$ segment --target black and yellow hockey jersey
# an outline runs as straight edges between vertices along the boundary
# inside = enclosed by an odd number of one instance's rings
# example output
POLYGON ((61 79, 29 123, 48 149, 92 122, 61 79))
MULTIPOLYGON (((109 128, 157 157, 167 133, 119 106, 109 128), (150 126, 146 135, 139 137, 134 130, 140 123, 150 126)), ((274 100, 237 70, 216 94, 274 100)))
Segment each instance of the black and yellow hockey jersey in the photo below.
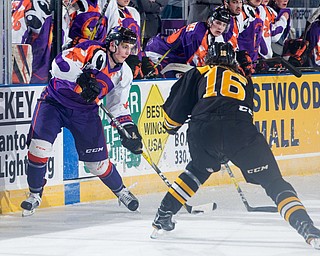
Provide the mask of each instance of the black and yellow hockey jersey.
POLYGON ((254 92, 251 79, 243 76, 234 70, 224 66, 210 66, 206 66, 193 68, 187 72, 173 85, 169 96, 163 105, 165 120, 164 125, 167 130, 176 129, 182 125, 190 116, 195 116, 206 113, 218 114, 219 115, 229 114, 233 112, 244 111, 252 114, 253 104, 253 98, 254 92))

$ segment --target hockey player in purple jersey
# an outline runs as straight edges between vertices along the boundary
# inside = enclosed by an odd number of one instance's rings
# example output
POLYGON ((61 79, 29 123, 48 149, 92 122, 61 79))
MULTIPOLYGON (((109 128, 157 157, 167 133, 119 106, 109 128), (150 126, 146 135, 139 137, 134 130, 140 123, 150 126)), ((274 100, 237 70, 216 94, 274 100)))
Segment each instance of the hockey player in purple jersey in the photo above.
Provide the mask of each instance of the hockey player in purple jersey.
POLYGON ((106 105, 133 138, 129 139, 119 131, 122 145, 135 154, 142 154, 142 146, 141 137, 136 126, 133 122, 127 104, 132 78, 131 70, 124 61, 129 55, 137 40, 136 34, 128 28, 116 27, 109 32, 105 43, 88 40, 72 48, 62 51, 54 60, 52 64, 52 78, 44 90, 36 106, 28 136, 28 160, 27 177, 30 193, 29 197, 21 203, 24 216, 30 215, 41 203, 41 199, 45 183, 45 176, 48 159, 51 154, 53 144, 62 127, 68 127, 74 138, 79 160, 84 162, 87 169, 93 174, 98 176, 101 180, 119 199, 129 210, 133 211, 137 210, 139 203, 137 199, 125 186, 115 166, 109 159, 101 120, 99 116, 97 102, 106 96, 106 105))
POLYGON ((314 224, 292 185, 283 179, 277 163, 269 146, 262 134, 258 131, 253 123, 254 87, 250 76, 244 76, 237 66, 235 53, 230 44, 214 42, 209 48, 205 66, 194 68, 183 75, 173 86, 169 96, 163 105, 164 115, 164 127, 169 134, 175 134, 184 123, 189 118, 187 136, 191 160, 186 167, 185 171, 179 175, 162 200, 152 225, 155 229, 151 237, 156 238, 159 230, 172 231, 175 227, 175 223, 172 218, 197 191, 202 184, 210 177, 212 173, 220 171, 221 163, 231 161, 238 166, 247 182, 262 186, 269 197, 274 201, 281 216, 303 237, 305 241, 316 249, 320 249, 320 231, 314 224))
POLYGON ((243 5, 243 9, 241 15, 240 13, 241 18, 239 18, 239 22, 241 23, 242 31, 239 31, 238 40, 238 46, 239 50, 244 50, 248 52, 250 56, 252 61, 255 62, 258 58, 258 51, 262 38, 263 26, 263 22, 260 17, 260 13, 258 8, 261 4, 262 0, 249 0, 247 3, 243 5))
POLYGON ((318 17, 311 25, 310 23, 310 28, 306 35, 306 39, 309 41, 310 53, 311 62, 312 66, 319 67, 320 65, 320 16, 318 16, 318 17))
POLYGON ((270 7, 271 7, 276 11, 277 15, 275 19, 276 24, 272 27, 271 35, 272 41, 272 49, 274 53, 274 55, 282 55, 284 43, 288 36, 289 36, 290 26, 290 18, 291 12, 290 8, 287 7, 289 0, 271 0, 269 3, 270 7))
POLYGON ((97 0, 64 0, 63 2, 66 9, 66 15, 63 17, 67 25, 66 33, 68 37, 63 47, 65 49, 72 47, 79 43, 84 41, 90 39, 93 33, 95 32, 94 39, 102 42, 105 40, 106 34, 106 28, 105 30, 106 22, 106 18, 102 17, 100 26, 96 28, 97 30, 93 32, 100 16, 100 7, 97 0))
POLYGON ((226 31, 223 35, 225 42, 229 41, 228 42, 232 45, 234 49, 237 49, 237 42, 240 28, 239 26, 238 17, 242 11, 243 4, 242 0, 223 0, 223 4, 226 9, 228 9, 231 15, 230 25, 228 31, 226 31))
POLYGON ((214 41, 219 42, 225 42, 222 35, 227 29, 227 27, 230 22, 230 12, 224 8, 218 8, 211 13, 206 22, 198 22, 187 25, 171 35, 166 37, 159 35, 153 38, 151 38, 146 46, 145 51, 146 55, 156 64, 165 54, 165 56, 159 64, 158 66, 159 70, 163 69, 168 63, 179 63, 188 64, 194 66, 200 66, 204 65, 204 58, 207 53, 209 43, 214 41))

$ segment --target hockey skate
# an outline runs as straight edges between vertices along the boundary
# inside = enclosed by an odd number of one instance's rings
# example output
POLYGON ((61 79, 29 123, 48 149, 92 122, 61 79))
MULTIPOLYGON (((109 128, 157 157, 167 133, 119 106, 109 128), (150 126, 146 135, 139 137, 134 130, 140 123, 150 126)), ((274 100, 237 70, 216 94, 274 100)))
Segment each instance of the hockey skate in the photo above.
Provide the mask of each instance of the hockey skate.
POLYGON ((23 209, 22 216, 23 217, 25 217, 30 216, 34 214, 36 208, 39 207, 42 201, 39 193, 30 193, 28 198, 21 203, 21 208, 23 209))
POLYGON ((172 219, 173 215, 173 213, 169 211, 164 211, 159 208, 152 225, 154 228, 154 230, 150 237, 153 239, 155 239, 162 235, 164 232, 165 231, 172 231, 175 227, 175 223, 172 219))
POLYGON ((119 205, 123 204, 131 211, 135 211, 137 210, 139 206, 139 202, 137 198, 126 188, 123 188, 120 192, 116 193, 117 198, 118 196, 119 205))
POLYGON ((303 222, 299 224, 297 228, 298 233, 304 237, 305 241, 309 244, 314 248, 320 250, 320 230, 315 227, 312 222, 303 222))

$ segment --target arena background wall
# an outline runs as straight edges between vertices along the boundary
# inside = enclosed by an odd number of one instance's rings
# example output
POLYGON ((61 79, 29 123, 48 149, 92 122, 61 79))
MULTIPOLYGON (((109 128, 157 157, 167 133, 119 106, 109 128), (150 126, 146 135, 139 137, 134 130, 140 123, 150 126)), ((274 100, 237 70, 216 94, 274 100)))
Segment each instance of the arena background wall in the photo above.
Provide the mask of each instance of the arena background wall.
MULTIPOLYGON (((263 133, 275 155, 284 176, 320 174, 320 73, 306 73, 300 79, 290 75, 268 75, 254 77, 255 96, 254 121, 258 130, 263 133)), ((36 101, 42 90, 44 85, 14 85, 1 86, 0 99, 0 213, 5 214, 11 212, 19 211, 21 201, 27 197, 28 192, 26 180, 26 139, 36 101)), ((175 80, 143 80, 133 82, 129 100, 132 116, 138 126, 143 139, 145 150, 149 152, 152 159, 171 182, 184 168, 190 159, 186 139, 187 124, 183 126, 175 136, 168 136, 162 128, 163 114, 160 107, 168 95, 171 87, 175 80)), ((48 182, 44 192, 42 207, 58 206, 91 201, 112 199, 116 197, 97 178, 86 172, 82 162, 78 161, 72 136, 68 130, 64 129, 57 139, 54 146, 54 154, 49 160, 47 176, 48 182)), ((102 111, 101 114, 102 121, 105 127, 105 133, 111 160, 115 163, 127 186, 133 185, 132 191, 138 195, 155 192, 166 191, 167 187, 142 156, 132 154, 122 147, 116 130, 109 125, 102 111)), ((204 186, 217 186, 231 183, 227 174, 221 171, 212 175, 204 186)), ((239 171, 235 166, 231 166, 238 180, 243 180, 239 171)))

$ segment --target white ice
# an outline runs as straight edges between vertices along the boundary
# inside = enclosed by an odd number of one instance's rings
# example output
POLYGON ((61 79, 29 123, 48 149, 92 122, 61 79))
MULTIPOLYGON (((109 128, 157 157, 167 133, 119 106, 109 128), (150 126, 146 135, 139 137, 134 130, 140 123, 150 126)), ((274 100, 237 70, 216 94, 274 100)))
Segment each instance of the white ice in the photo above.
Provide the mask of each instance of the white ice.
MULTIPOLYGON (((140 202, 140 213, 131 213, 123 206, 119 207, 116 200, 102 201, 90 203, 84 203, 54 208, 38 209, 33 216, 22 218, 20 213, 9 214, 0 216, 0 255, 13 256, 101 256, 200 256, 204 255, 225 256, 305 256, 320 255, 320 251, 305 243, 302 237, 282 219, 278 213, 259 213, 247 212, 234 186, 229 184, 224 186, 206 187, 201 188, 199 192, 188 204, 196 205, 215 201, 219 207, 214 211, 200 215, 190 215, 183 208, 176 217, 176 229, 158 240, 149 239, 152 232, 151 224, 154 218, 156 211, 165 192, 161 193, 139 196, 140 202)), ((320 175, 302 177, 285 177, 296 189, 301 199, 314 221, 316 226, 320 227, 320 175)), ((241 182, 240 184, 251 206, 261 206, 272 205, 271 201, 264 193, 260 187, 241 182)))

